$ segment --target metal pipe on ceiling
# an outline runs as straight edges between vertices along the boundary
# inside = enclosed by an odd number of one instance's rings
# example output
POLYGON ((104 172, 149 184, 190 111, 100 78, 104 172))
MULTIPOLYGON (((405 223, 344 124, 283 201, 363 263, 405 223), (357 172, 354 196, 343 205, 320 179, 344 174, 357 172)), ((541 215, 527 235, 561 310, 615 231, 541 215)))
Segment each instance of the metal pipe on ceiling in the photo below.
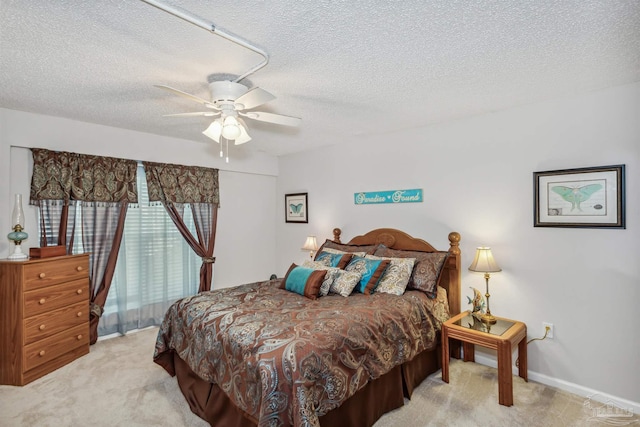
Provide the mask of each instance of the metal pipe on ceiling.
POLYGON ((262 68, 268 64, 269 58, 268 53, 240 37, 220 28, 216 27, 214 23, 206 20, 176 6, 168 5, 156 0, 140 0, 142 1, 197 26, 246 48, 263 56, 264 60, 234 80, 234 82, 238 82, 262 68))

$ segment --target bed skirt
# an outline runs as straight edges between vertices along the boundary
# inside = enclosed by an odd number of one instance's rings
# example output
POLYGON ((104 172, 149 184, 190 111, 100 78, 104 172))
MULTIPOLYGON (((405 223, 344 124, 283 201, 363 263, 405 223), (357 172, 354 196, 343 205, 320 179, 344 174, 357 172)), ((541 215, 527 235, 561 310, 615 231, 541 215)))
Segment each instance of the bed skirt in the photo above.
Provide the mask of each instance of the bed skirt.
MULTIPOLYGON (((319 418, 321 426, 371 427, 381 416, 390 411, 403 406, 405 397, 409 399, 413 391, 426 377, 440 368, 440 346, 435 349, 422 352, 411 361, 396 367, 386 374, 375 380, 370 382, 340 406, 319 418)), ((256 427, 257 420, 249 418, 247 414, 236 407, 219 387, 200 378, 191 369, 174 351, 165 353, 159 364, 166 368, 170 365, 173 369, 166 371, 175 373, 181 390, 193 412, 212 426, 235 427, 256 427)))

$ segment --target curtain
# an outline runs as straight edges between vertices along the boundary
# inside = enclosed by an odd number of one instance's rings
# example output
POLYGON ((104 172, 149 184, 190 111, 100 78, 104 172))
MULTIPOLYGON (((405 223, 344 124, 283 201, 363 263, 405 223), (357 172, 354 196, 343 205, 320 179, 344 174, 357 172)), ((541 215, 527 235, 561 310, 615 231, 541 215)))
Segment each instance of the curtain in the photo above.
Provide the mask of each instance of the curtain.
POLYGON ((34 148, 32 152, 34 161, 30 198, 32 205, 41 200, 59 200, 67 203, 71 200, 108 203, 117 203, 124 201, 137 204, 136 169, 137 161, 105 157, 95 156, 66 152, 58 152, 34 148))
MULTIPOLYGON (((34 164, 31 186, 30 203, 38 206, 42 220, 51 219, 55 209, 56 203, 61 203, 57 242, 66 246, 68 253, 72 253, 75 236, 75 214, 81 209, 82 220, 82 243, 83 249, 90 252, 90 288, 91 298, 90 321, 90 344, 97 342, 97 327, 111 283, 122 236, 125 218, 129 203, 137 203, 136 170, 136 161, 129 160, 39 149, 32 149, 34 164), (66 225, 74 224, 70 231, 66 225)), ((54 239, 46 236, 47 230, 53 235, 55 222, 53 220, 49 227, 41 227, 45 234, 40 240, 46 244, 54 239)))
MULTIPOLYGON (((137 175, 139 204, 129 206, 124 227, 124 232, 114 276, 98 327, 98 335, 102 336, 117 333, 125 335, 129 330, 140 329, 161 323, 169 306, 179 298, 196 294, 200 283, 199 272, 202 262, 182 236, 160 202, 149 203, 144 167, 139 162, 137 175)), ((187 208, 185 221, 192 233, 196 233, 189 209, 187 208)))
POLYGON ((203 259, 200 271, 200 279, 199 292, 210 290, 213 274, 214 252, 219 196, 218 169, 189 166, 184 166, 161 163, 143 162, 146 175, 150 202, 158 201, 162 203, 178 229, 194 252, 203 259), (187 205, 191 208, 196 230, 196 237, 190 232, 184 221, 185 209, 187 205))
POLYGON ((69 206, 61 201, 53 200, 39 200, 34 203, 32 199, 32 204, 36 204, 39 211, 40 246, 42 247, 59 245, 66 246, 67 236, 67 222, 61 220, 64 218, 69 219, 68 210, 69 206))
POLYGON ((90 319, 90 343, 96 343, 98 335, 97 331, 99 320, 103 313, 105 303, 113 277, 123 233, 126 214, 129 204, 123 201, 117 205, 101 206, 94 204, 82 207, 82 239, 83 249, 91 254, 92 262, 90 266, 91 290, 92 299, 90 319))

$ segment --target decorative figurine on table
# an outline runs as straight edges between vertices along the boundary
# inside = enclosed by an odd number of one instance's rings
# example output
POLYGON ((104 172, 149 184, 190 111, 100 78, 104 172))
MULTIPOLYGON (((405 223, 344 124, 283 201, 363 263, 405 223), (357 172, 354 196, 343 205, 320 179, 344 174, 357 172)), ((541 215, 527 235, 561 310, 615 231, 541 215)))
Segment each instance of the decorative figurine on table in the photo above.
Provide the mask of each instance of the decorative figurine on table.
POLYGON ((469 288, 473 290, 474 294, 473 300, 471 297, 467 296, 468 300, 468 304, 472 304, 472 311, 471 313, 474 318, 481 320, 481 316, 486 313, 486 302, 484 297, 480 291, 472 287, 469 288))

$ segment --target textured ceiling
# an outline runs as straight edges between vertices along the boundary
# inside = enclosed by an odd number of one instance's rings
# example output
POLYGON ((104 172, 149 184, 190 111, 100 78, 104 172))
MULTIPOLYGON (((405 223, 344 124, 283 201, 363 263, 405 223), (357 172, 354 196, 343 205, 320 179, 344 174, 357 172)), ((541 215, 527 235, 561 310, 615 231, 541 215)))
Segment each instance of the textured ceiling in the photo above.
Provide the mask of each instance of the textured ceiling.
MULTIPOLYGON (((414 128, 544 100, 640 81, 640 1, 592 0, 481 1, 389 0, 349 1, 309 0, 237 1, 167 0, 167 4, 175 5, 255 44, 270 53, 270 63, 242 82, 265 89, 278 97, 259 110, 302 117, 302 127, 295 129, 247 120, 253 140, 242 149, 263 151, 278 155, 414 128)), ((161 115, 201 110, 200 105, 155 88, 154 84, 165 84, 208 99, 208 80, 241 75, 262 60, 262 56, 138 0, 2 0, 0 6, 0 107, 50 115, 208 143, 213 143, 201 133, 212 119, 202 118, 166 118, 161 115)))

